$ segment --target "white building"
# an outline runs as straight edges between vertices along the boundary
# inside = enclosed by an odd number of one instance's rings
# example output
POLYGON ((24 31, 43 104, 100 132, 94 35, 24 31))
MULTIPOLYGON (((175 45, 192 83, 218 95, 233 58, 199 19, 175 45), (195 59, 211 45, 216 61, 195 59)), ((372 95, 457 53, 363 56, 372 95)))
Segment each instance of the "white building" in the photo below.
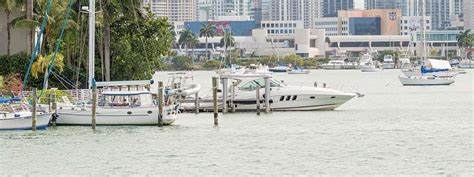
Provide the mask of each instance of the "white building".
POLYGON ((168 17, 168 19, 172 22, 178 22, 193 21, 197 20, 197 0, 143 0, 143 6, 149 6, 151 10, 156 16, 163 17, 168 17))
POLYGON ((302 29, 304 28, 303 23, 302 21, 262 21, 259 25, 260 29, 263 29, 267 31, 266 35, 274 36, 283 35, 294 35, 296 31, 296 29, 302 29))
POLYGON ((473 12, 472 12, 474 9, 474 1, 472 0, 465 0, 464 3, 464 21, 465 29, 470 29, 474 30, 474 23, 473 12))
MULTIPOLYGON (((412 32, 421 30, 421 21, 422 17, 418 16, 402 16, 400 22, 400 35, 411 35, 412 32)), ((432 27, 431 26, 431 17, 427 16, 425 18, 426 22, 425 24, 425 28, 427 31, 431 31, 432 27)))
POLYGON ((269 12, 269 17, 263 19, 268 19, 274 21, 304 21, 304 28, 313 28, 312 24, 313 25, 316 19, 322 17, 322 0, 273 0, 268 4, 270 5, 269 12))
MULTIPOLYGON (((199 14, 199 20, 202 21, 213 20, 228 19, 232 17, 234 18, 238 17, 238 19, 254 19, 254 11, 256 7, 257 3, 253 0, 201 0, 198 4, 199 14)), ((235 20, 237 19, 232 19, 235 20)))

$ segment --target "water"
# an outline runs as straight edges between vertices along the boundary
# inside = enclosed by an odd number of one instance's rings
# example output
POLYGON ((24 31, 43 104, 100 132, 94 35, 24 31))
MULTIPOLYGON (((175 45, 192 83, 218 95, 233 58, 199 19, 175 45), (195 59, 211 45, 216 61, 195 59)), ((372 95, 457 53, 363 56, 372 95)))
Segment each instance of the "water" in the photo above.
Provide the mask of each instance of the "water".
MULTIPOLYGON (((328 86, 363 92, 365 97, 352 100, 335 111, 319 112, 276 112, 259 116, 254 113, 245 113, 221 115, 218 129, 213 126, 212 114, 182 114, 175 126, 159 128, 155 127, 98 127, 98 131, 94 132, 88 127, 60 127, 56 130, 33 132, 0 132, 0 174, 13 174, 48 175, 63 174, 96 175, 104 174, 117 175, 144 175, 148 174, 169 175, 293 175, 297 174, 316 175, 466 175, 474 175, 473 138, 474 90, 473 69, 466 75, 460 75, 453 86, 425 87, 402 87, 397 79, 398 71, 385 71, 380 73, 362 73, 358 71, 314 71, 309 75, 299 75, 277 74, 276 78, 284 80, 289 83, 312 86, 314 81, 321 83, 326 82, 328 86)), ((196 77, 195 81, 205 84, 204 88, 209 88, 211 72, 195 72, 196 77)))

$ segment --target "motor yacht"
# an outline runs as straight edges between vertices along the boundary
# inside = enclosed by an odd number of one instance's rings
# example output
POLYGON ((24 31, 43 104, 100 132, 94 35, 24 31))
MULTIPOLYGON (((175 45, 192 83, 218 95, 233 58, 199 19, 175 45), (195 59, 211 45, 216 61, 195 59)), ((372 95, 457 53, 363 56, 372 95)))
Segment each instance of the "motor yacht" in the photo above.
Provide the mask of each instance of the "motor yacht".
POLYGON ((383 65, 383 69, 394 69, 395 67, 395 63, 392 55, 385 55, 384 58, 383 65))

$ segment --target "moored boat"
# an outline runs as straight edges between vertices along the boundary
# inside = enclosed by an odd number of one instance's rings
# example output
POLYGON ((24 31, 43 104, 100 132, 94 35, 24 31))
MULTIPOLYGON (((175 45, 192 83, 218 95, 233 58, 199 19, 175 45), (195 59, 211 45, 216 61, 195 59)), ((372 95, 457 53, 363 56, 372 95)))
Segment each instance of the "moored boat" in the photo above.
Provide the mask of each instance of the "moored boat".
MULTIPOLYGON (((32 113, 26 104, 20 103, 21 99, 17 98, 0 98, 1 109, 0 110, 0 130, 32 130, 32 113)), ((51 116, 51 114, 39 111, 36 115, 36 129, 47 129, 51 116)))

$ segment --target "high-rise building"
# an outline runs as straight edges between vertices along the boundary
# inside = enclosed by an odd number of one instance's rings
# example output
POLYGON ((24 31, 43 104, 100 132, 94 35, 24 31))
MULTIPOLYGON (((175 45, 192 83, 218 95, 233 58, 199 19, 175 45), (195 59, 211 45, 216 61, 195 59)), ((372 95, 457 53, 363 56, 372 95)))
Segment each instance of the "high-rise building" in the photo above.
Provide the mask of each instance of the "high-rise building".
POLYGON ((197 20, 197 0, 143 0, 143 6, 148 6, 155 15, 161 17, 168 17, 168 19, 172 22, 176 22, 193 21, 197 20))
POLYGON ((230 18, 236 20, 251 19, 255 19, 258 14, 259 9, 258 8, 259 3, 257 2, 260 0, 200 0, 198 7, 199 11, 200 11, 200 15, 199 19, 203 21, 212 20, 217 20, 230 18), (257 14, 254 12, 257 11, 257 14))
POLYGON ((364 0, 324 0, 323 3, 323 16, 326 17, 336 17, 339 10, 351 10, 356 9, 360 10, 364 9, 364 0))
POLYGON ((441 30, 446 29, 450 27, 451 16, 453 13, 452 14, 452 10, 454 7, 452 1, 448 0, 425 0, 426 4, 426 14, 427 16, 431 16, 432 20, 432 26, 434 29, 441 30))
POLYGON ((314 19, 322 17, 322 13, 321 9, 322 5, 322 0, 274 0, 269 3, 270 7, 268 12, 269 14, 268 20, 277 21, 304 21, 304 28, 312 28, 314 24, 314 19))
POLYGON ((463 27, 467 30, 468 29, 474 30, 474 23, 473 12, 472 12, 474 9, 474 1, 472 0, 465 0, 463 4, 464 10, 464 23, 465 27, 463 27))
POLYGON ((409 1, 410 0, 365 0, 364 3, 365 10, 366 9, 400 9, 403 16, 410 16, 409 13, 410 8, 409 1))

